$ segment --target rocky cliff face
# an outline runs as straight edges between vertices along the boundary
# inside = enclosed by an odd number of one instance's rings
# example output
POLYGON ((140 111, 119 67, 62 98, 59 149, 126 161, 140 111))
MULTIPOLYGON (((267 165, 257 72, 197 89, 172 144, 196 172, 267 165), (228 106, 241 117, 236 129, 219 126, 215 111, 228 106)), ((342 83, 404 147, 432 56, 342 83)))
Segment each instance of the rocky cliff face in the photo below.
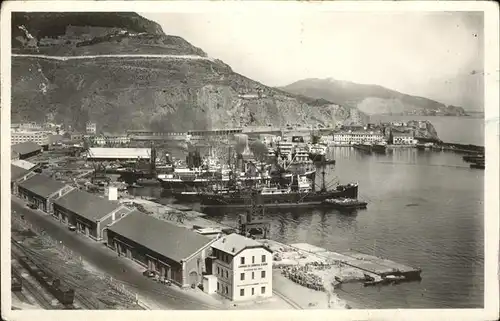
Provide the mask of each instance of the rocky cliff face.
POLYGON ((218 60, 211 59, 200 49, 193 46, 180 37, 165 35, 157 24, 132 13, 88 13, 83 14, 53 13, 30 14, 23 13, 13 19, 13 51, 12 66, 12 121, 30 120, 41 121, 50 112, 58 121, 70 124, 81 130, 87 121, 95 121, 101 131, 120 132, 129 129, 149 129, 162 131, 236 127, 250 125, 282 125, 295 123, 331 125, 338 122, 349 122, 351 112, 349 108, 323 100, 316 100, 284 92, 264 85, 233 72, 229 66, 218 60), (135 55, 118 58, 114 55, 135 55))
POLYGON ((466 114, 462 107, 452 106, 448 106, 436 101, 429 99, 405 94, 376 85, 367 85, 337 80, 329 78, 330 79, 307 79, 301 80, 282 88, 284 90, 291 93, 304 95, 316 98, 322 98, 343 105, 357 108, 362 111, 368 114, 416 115, 421 115, 430 116, 434 115, 453 116, 462 116, 466 114))

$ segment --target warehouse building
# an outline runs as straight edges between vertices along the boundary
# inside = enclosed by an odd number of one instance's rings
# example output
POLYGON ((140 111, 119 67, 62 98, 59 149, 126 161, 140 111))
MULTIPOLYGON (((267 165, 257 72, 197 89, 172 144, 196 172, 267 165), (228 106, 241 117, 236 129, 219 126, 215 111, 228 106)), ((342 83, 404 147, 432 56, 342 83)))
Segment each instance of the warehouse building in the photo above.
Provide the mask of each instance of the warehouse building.
POLYGON ((113 148, 98 147, 94 148, 90 148, 87 152, 87 159, 91 160, 104 161, 116 161, 121 160, 121 161, 142 159, 145 160, 150 160, 151 154, 151 149, 147 148, 113 148))
POLYGON ((33 176, 37 175, 32 169, 28 169, 17 165, 15 164, 11 164, 11 193, 15 195, 18 195, 18 184, 28 179, 33 176))
POLYGON ((54 207, 53 216, 62 222, 76 227, 77 231, 93 239, 98 241, 103 239, 103 231, 107 225, 120 218, 128 214, 131 210, 121 205, 116 201, 111 201, 78 189, 75 189, 54 201, 54 207))
POLYGON ((56 181, 46 175, 38 174, 18 183, 17 189, 20 197, 36 205, 40 209, 48 213, 52 213, 54 200, 71 191, 73 187, 63 184, 62 182, 56 181))
POLYGON ((15 158, 22 159, 26 159, 42 153, 43 149, 43 147, 33 142, 27 141, 29 142, 24 142, 12 145, 11 147, 11 151, 18 156, 15 158))
POLYGON ((213 262, 212 274, 217 278, 217 283, 216 292, 225 297, 233 301, 237 301, 254 300, 258 298, 272 297, 272 251, 261 243, 238 234, 234 233, 230 235, 222 237, 212 244, 213 251, 212 256, 216 258, 213 262))
POLYGON ((200 235, 195 232, 158 219, 138 211, 134 211, 107 228, 107 243, 109 247, 117 251, 119 255, 123 255, 148 268, 148 270, 155 271, 161 278, 165 278, 182 287, 187 287, 193 284, 199 284, 207 266, 206 262, 211 244, 216 240, 200 235))

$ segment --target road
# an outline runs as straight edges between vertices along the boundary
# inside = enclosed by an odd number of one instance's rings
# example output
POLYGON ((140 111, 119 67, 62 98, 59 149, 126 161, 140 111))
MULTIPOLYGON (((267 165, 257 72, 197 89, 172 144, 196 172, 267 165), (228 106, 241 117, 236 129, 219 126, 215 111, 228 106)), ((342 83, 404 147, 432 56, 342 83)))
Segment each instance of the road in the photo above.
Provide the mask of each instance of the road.
POLYGON ((193 55, 180 55, 158 54, 111 54, 95 55, 73 56, 57 56, 37 54, 12 54, 12 57, 19 57, 36 58, 54 60, 64 61, 73 60, 94 59, 103 58, 156 58, 173 59, 196 60, 203 60, 214 61, 214 59, 210 57, 205 57, 193 55))
POLYGON ((184 291, 174 286, 171 287, 157 283, 143 276, 138 269, 130 268, 131 261, 117 256, 115 252, 100 243, 95 242, 84 236, 70 231, 54 219, 49 215, 38 211, 31 210, 21 201, 13 197, 11 203, 12 215, 19 215, 24 214, 25 220, 45 230, 45 232, 57 241, 62 241, 64 245, 75 253, 80 255, 86 261, 108 275, 128 285, 139 295, 148 298, 148 301, 153 303, 162 309, 194 310, 213 309, 219 309, 222 307, 210 305, 190 295, 184 291))

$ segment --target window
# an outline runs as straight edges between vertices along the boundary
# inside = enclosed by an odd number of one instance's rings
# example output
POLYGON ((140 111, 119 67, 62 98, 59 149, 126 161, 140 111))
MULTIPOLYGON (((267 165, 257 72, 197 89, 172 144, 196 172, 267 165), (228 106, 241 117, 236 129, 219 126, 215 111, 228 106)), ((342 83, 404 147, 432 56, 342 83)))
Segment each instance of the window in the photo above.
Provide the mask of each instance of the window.
POLYGON ((244 265, 245 263, 245 257, 241 257, 240 260, 241 265, 244 265))
POLYGON ((254 279, 254 272, 252 272, 252 279, 254 279))
POLYGON ((226 285, 225 289, 225 293, 228 294, 228 287, 226 285))
POLYGON ((252 297, 255 293, 254 289, 255 290, 256 289, 252 288, 252 297))
POLYGON ((262 255, 262 263, 265 263, 266 261, 266 255, 262 255))
POLYGON ((220 284, 221 283, 217 282, 217 291, 221 290, 220 289, 220 284))
POLYGON ((266 274, 266 271, 261 271, 261 277, 264 278, 265 278, 266 274))
POLYGON ((228 271, 226 269, 225 273, 226 271, 226 278, 228 278, 228 271))
POLYGON ((217 274, 220 275, 220 269, 221 268, 217 267, 217 274))
POLYGON ((252 264, 256 263, 255 262, 255 256, 252 256, 252 264))
POLYGON ((265 294, 265 287, 261 287, 261 294, 265 294))
POLYGON ((245 280, 245 273, 241 273, 240 276, 240 280, 245 280))
POLYGON ((240 289, 240 296, 244 296, 244 289, 240 289))

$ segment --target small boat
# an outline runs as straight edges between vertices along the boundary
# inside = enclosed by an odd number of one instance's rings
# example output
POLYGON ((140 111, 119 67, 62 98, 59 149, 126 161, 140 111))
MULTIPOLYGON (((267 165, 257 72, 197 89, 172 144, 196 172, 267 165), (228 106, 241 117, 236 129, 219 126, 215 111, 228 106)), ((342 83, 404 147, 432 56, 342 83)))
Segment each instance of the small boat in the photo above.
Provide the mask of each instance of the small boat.
POLYGON ((363 283, 364 287, 368 286, 379 285, 396 284, 406 279, 404 276, 388 275, 378 280, 371 280, 363 283))
POLYGON ((476 163, 470 164, 470 168, 477 169, 485 169, 485 164, 484 162, 482 163, 476 163))
POLYGON ((365 209, 367 206, 367 202, 360 201, 356 199, 348 198, 335 198, 333 199, 326 199, 323 203, 325 206, 338 209, 365 209))

